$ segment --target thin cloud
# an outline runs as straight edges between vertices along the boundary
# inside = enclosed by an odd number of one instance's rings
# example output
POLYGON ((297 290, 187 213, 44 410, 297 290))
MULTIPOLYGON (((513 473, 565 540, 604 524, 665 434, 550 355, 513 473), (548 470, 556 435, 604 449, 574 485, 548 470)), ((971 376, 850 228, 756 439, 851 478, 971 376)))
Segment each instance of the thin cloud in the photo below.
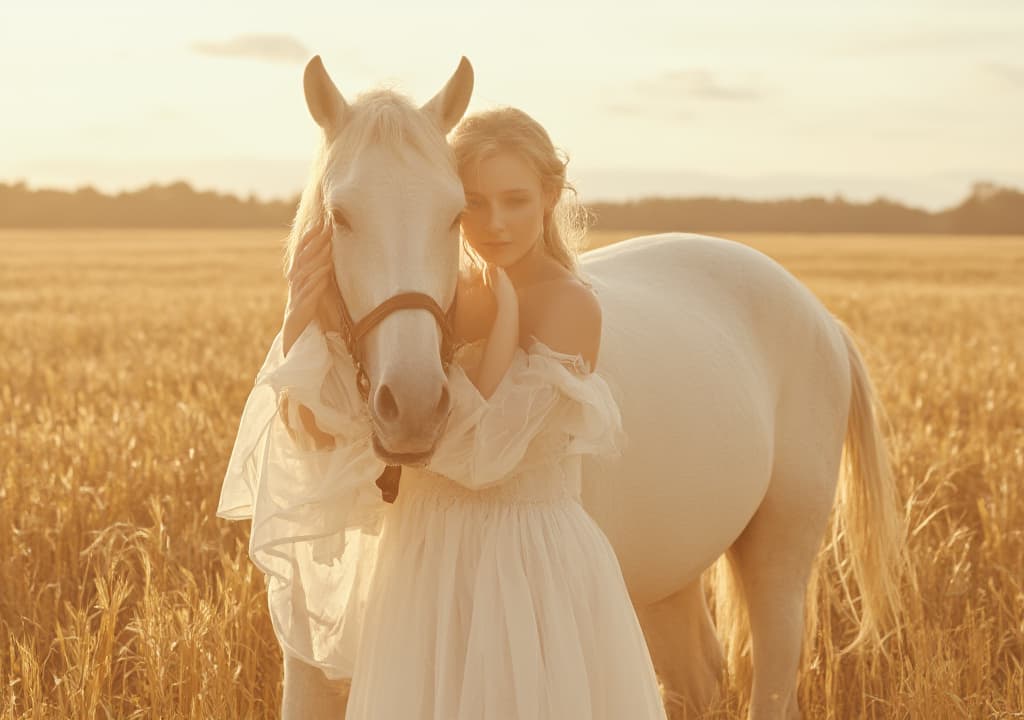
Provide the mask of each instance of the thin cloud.
POLYGON ((724 82, 708 69, 695 69, 670 72, 665 74, 650 86, 649 91, 688 95, 694 98, 721 101, 755 101, 763 99, 766 95, 765 90, 750 85, 724 82))
POLYGON ((739 102, 757 102, 769 96, 767 91, 752 84, 726 83, 708 69, 693 69, 666 72, 657 77, 637 82, 624 97, 619 97, 615 101, 604 103, 603 110, 618 116, 647 117, 653 116, 674 122, 688 122, 694 118, 693 103, 703 101, 732 103, 739 102))
POLYGON ((306 46, 293 36, 282 34, 245 34, 223 41, 196 42, 191 45, 192 49, 201 54, 218 57, 227 57, 248 58, 271 62, 291 64, 303 63, 311 57, 312 53, 306 46))

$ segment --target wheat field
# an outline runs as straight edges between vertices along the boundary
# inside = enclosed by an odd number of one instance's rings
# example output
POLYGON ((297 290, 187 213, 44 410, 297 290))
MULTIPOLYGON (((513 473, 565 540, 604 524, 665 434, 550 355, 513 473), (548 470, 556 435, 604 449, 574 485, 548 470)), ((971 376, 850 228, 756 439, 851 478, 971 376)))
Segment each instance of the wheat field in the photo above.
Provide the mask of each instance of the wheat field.
MULTIPOLYGON (((0 718, 276 718, 280 700, 281 658, 267 615, 262 577, 247 558, 248 523, 230 523, 213 516, 244 399, 282 317, 285 295, 278 231, 0 231, 0 462, 0 718)), ((834 654, 853 635, 848 613, 825 604, 811 662, 801 676, 800 703, 806 718, 1024 718, 1024 237, 977 237, 728 234, 777 258, 854 330, 887 413, 889 442, 906 516, 917 591, 906 585, 908 613, 901 644, 840 658, 834 654)), ((734 682, 709 717, 741 717, 746 689, 734 682)), ((631 233, 594 234, 593 245, 611 243, 631 233)))

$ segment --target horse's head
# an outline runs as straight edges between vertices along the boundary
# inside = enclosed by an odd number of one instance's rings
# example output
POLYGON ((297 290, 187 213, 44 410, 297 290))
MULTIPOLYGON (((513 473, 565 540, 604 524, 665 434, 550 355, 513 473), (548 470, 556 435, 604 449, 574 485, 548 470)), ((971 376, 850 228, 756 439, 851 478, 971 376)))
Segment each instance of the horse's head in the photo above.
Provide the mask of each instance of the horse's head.
POLYGON ((332 250, 336 283, 348 316, 358 330, 348 343, 361 371, 362 389, 374 430, 374 446, 379 458, 391 464, 415 464, 427 461, 445 425, 450 403, 443 357, 453 339, 445 330, 455 297, 459 263, 459 220, 466 199, 446 136, 466 111, 473 85, 473 70, 465 57, 441 91, 420 108, 390 89, 368 92, 350 104, 343 97, 316 56, 307 65, 304 76, 305 97, 311 115, 323 131, 323 143, 299 206, 288 251, 321 213, 327 213, 332 224, 332 250))

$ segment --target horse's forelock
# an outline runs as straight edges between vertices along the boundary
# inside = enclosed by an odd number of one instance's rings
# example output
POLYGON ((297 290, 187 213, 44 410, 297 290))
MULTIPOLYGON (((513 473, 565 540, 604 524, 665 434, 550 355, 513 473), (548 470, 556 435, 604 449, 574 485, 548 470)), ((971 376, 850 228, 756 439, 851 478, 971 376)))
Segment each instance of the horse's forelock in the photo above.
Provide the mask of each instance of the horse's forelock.
POLYGON ((380 145, 398 150, 411 149, 443 168, 447 166, 454 170, 454 156, 437 126, 407 96, 390 89, 377 89, 361 94, 350 107, 350 115, 347 125, 338 138, 332 144, 328 167, 351 158, 362 148, 372 144, 380 145))

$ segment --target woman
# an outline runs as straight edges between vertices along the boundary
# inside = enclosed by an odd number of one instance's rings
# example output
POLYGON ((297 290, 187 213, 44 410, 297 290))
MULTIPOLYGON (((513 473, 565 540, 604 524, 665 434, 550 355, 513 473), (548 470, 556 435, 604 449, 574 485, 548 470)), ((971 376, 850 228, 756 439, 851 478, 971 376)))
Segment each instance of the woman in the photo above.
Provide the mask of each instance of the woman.
MULTIPOLYGON (((274 623, 285 648, 287 675, 322 671, 331 678, 352 677, 347 719, 648 719, 665 717, 653 666, 612 546, 579 502, 582 454, 617 455, 625 440, 618 407, 606 379, 595 372, 601 336, 601 304, 578 271, 568 233, 582 230, 580 209, 566 196, 565 166, 542 127, 520 110, 502 109, 466 117, 454 132, 453 145, 467 201, 462 220, 464 266, 460 272, 455 333, 463 341, 448 374, 453 409, 445 432, 427 468, 405 468, 396 502, 385 510, 378 538, 364 532, 356 555, 326 574, 333 554, 354 549, 345 539, 291 552, 304 557, 290 591, 309 614, 274 623)), ((316 401, 321 376, 336 406, 350 406, 356 396, 348 373, 332 371, 344 356, 333 333, 319 333, 311 319, 329 287, 327 233, 313 231, 290 274, 290 296, 277 363, 261 372, 284 400, 310 374, 315 391, 299 402, 281 404, 285 428, 297 445, 330 464, 321 469, 352 480, 366 455, 365 433, 325 433, 318 425, 316 401)), ((313 714, 316 701, 295 681, 284 699, 285 717, 313 714)), ((371 505, 372 492, 348 493, 349 505, 371 505)), ((361 473, 361 490, 373 489, 374 472, 361 473)), ((286 528, 295 540, 303 528, 286 528)))

